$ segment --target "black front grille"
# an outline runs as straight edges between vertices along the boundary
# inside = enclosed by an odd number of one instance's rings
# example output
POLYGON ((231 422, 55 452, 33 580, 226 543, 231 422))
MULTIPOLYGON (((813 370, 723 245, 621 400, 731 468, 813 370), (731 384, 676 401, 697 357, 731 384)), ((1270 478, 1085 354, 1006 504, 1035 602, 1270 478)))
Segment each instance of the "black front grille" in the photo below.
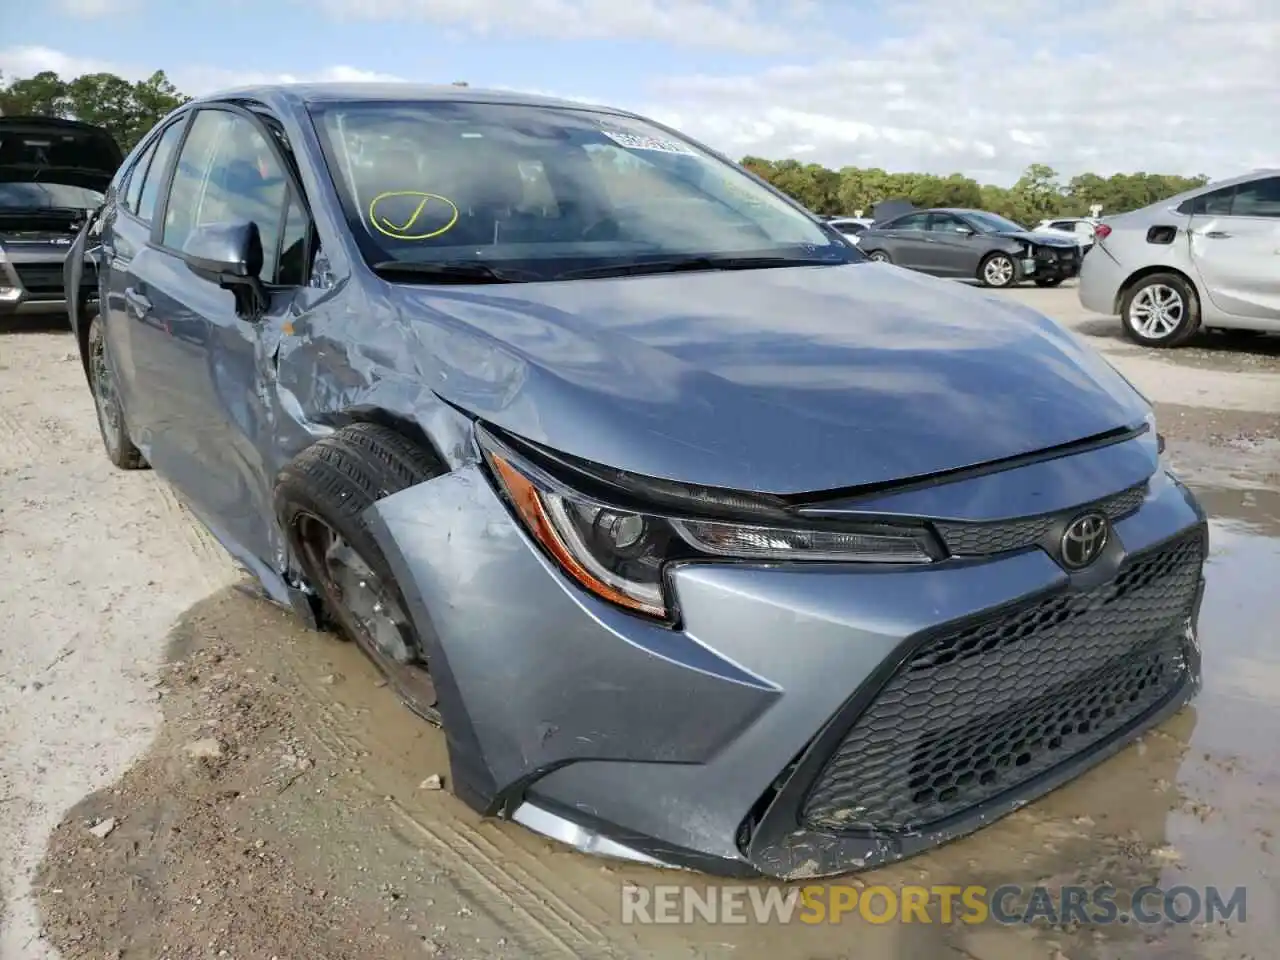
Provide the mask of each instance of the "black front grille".
POLYGON ((1194 609, 1204 556, 1204 539, 1197 534, 1130 560, 1113 580, 1087 591, 1054 594, 1006 614, 925 640, 906 658, 862 712, 813 783, 802 807, 802 820, 810 829, 903 833, 923 829, 986 802, 1085 751, 1153 711, 1188 680, 1186 624, 1194 609))
POLYGON ((30 294, 44 294, 57 293, 61 295, 63 291, 63 273, 61 264, 15 264, 15 269, 22 284, 30 294))
MULTIPOLYGON (((942 522, 934 524, 951 554, 957 556, 985 556, 1031 547, 1046 536, 1055 522, 1056 514, 1036 517, 983 523, 942 522)), ((1130 514, 1141 506, 1148 489, 1145 482, 1113 495, 1075 508, 1073 514, 1089 510, 1096 510, 1105 514, 1114 521, 1130 514)))

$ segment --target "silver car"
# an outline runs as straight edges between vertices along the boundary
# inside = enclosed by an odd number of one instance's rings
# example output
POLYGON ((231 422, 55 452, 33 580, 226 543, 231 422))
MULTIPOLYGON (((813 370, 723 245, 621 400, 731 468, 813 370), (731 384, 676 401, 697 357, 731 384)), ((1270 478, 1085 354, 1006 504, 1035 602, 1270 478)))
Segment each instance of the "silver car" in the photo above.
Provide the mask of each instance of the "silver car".
MULTIPOLYGON (((59 314, 69 309, 64 287, 64 263, 67 253, 92 211, 102 205, 104 192, 123 159, 121 151, 106 129, 77 121, 48 117, 0 117, 0 321, 11 316, 59 314)), ((80 267, 79 296, 91 298, 97 283, 92 264, 80 267)))
MULTIPOLYGON (((1198 617, 1208 536, 1204 511, 1165 466, 1150 406, 1113 368, 1057 324, 1023 305, 868 259, 784 195, 676 131, 623 111, 511 93, 411 85, 302 84, 238 90, 185 104, 142 141, 113 181, 101 219, 100 312, 73 298, 72 318, 110 461, 125 469, 153 466, 274 600, 341 631, 370 657, 410 708, 445 731, 452 789, 469 806, 598 853, 740 876, 816 877, 894 861, 978 828, 1076 776, 1179 708, 1199 687, 1198 617)), ((68 256, 76 288, 88 227, 68 256)))
POLYGON ((1078 287, 1079 300, 1085 308, 1107 315, 1119 315, 1127 338, 1149 347, 1174 347, 1188 342, 1201 328, 1261 332, 1280 332, 1280 170, 1267 170, 1210 184, 1127 214, 1106 218, 1096 229, 1096 247, 1084 261, 1078 287))

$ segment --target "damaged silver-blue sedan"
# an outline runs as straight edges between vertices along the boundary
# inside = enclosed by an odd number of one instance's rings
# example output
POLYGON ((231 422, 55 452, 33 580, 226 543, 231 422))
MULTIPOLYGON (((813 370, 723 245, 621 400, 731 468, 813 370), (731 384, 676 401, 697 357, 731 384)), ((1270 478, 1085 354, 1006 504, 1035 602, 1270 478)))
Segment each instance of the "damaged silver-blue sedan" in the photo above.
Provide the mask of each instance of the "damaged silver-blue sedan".
POLYGON ((621 110, 450 87, 305 85, 241 90, 185 104, 133 149, 66 262, 72 291, 87 260, 99 264, 99 308, 73 304, 73 318, 109 458, 121 468, 155 467, 272 598, 344 633, 376 661, 402 699, 447 735, 454 791, 469 805, 594 852, 727 874, 819 876, 885 863, 973 830, 1072 778, 1180 707, 1199 688, 1198 612, 1208 537, 1203 510, 1166 468, 1150 406, 1118 373, 1056 324, 1021 305, 866 259, 836 232, 733 163, 668 128, 621 110))

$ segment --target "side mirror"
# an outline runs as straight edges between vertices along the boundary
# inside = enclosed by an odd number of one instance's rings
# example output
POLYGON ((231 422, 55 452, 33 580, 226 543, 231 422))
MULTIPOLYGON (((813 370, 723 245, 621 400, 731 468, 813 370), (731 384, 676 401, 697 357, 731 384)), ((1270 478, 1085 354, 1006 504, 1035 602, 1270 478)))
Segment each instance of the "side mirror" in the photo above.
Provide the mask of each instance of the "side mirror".
POLYGON ((956 227, 956 232, 965 237, 972 237, 976 235, 976 230, 966 226, 956 227))
POLYGON ((215 279, 224 286, 259 279, 263 267, 264 257, 260 233, 256 224, 250 221, 210 224, 195 228, 184 243, 182 253, 189 268, 215 279))
POLYGON ((235 294, 237 313, 251 320, 258 320, 266 309, 267 297, 260 278, 264 263, 263 247, 258 226, 251 221, 203 225, 194 229, 183 245, 182 255, 189 269, 235 294))

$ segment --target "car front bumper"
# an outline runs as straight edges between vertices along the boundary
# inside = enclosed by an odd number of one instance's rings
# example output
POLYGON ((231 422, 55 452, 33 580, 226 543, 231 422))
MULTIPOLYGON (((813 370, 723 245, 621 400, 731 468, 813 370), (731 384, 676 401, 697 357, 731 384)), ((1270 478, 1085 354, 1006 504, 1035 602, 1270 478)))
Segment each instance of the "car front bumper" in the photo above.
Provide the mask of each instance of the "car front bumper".
POLYGON ((1079 274, 1081 262, 1083 258, 1082 252, 1077 248, 1054 248, 1048 251, 1037 251, 1033 256, 1025 258, 1019 263, 1023 279, 1032 280, 1040 279, 1061 280, 1071 279, 1079 274))
MULTIPOLYGON (((22 316, 66 314, 68 307, 63 277, 63 271, 66 249, 42 246, 41 250, 31 252, 12 249, 0 252, 0 316, 22 316)), ((94 299, 97 294, 96 273, 88 263, 84 275, 83 296, 94 299)))
POLYGON ((883 498, 870 506, 881 512, 948 518, 962 551, 1020 548, 907 569, 838 565, 696 563, 677 568, 670 579, 682 618, 673 630, 614 609, 574 587, 528 540, 476 465, 388 497, 366 516, 395 573, 428 652, 451 755, 453 788, 466 802, 588 851, 722 874, 800 878, 841 873, 892 861, 972 831, 1072 778, 1179 708, 1199 688, 1200 664, 1195 632, 1207 539, 1204 515, 1188 491, 1159 467, 1153 435, 1066 458, 883 498), (1134 489, 1102 560, 1071 576, 1041 546, 1022 543, 1030 529, 1046 546, 1085 505, 1134 489))

